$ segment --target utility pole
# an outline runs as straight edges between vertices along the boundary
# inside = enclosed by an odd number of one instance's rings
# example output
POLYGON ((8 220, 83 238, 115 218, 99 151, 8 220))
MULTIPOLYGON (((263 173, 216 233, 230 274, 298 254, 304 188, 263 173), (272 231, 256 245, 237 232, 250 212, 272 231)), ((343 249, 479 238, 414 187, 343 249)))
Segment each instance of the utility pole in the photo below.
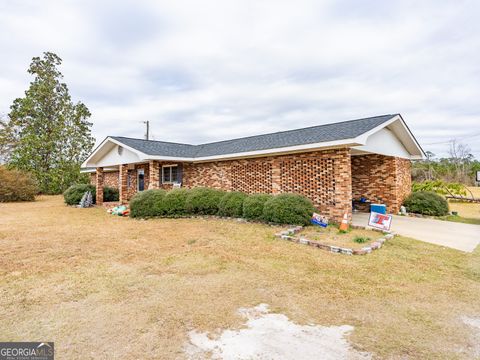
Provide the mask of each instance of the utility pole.
POLYGON ((142 123, 146 124, 146 128, 145 139, 148 140, 149 140, 149 121, 145 121, 142 123))

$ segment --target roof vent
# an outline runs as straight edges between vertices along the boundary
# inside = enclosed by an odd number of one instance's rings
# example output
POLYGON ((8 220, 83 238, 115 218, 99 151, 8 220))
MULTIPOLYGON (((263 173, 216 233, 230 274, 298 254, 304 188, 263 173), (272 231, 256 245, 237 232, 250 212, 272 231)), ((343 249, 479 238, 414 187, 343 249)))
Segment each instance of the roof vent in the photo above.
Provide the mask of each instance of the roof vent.
POLYGON ((123 148, 122 146, 118 146, 117 149, 118 155, 120 155, 120 157, 123 153, 123 148))

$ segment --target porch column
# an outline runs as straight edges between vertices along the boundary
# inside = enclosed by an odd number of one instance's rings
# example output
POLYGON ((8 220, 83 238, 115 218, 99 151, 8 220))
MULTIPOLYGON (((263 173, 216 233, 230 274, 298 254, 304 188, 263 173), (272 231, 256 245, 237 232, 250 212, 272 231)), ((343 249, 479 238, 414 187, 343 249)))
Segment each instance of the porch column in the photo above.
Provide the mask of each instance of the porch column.
POLYGON ((281 173, 280 164, 278 158, 274 158, 272 162, 272 168, 271 172, 272 178, 272 194, 277 194, 281 192, 281 173))
POLYGON ((128 202, 128 190, 127 185, 128 169, 128 165, 124 164, 120 165, 119 166, 119 199, 120 203, 124 204, 128 202))
POLYGON ((96 204, 98 205, 102 205, 103 203, 103 198, 104 176, 103 167, 97 167, 96 170, 96 204))
POLYGON ((149 182, 148 189, 159 189, 160 187, 160 167, 159 162, 154 160, 150 160, 149 163, 149 182))
POLYGON ((350 149, 337 149, 334 156, 335 160, 334 174, 335 178, 335 206, 332 214, 335 221, 340 222, 342 219, 345 212, 347 213, 348 219, 350 222, 352 218, 352 184, 351 157, 351 153, 350 149))

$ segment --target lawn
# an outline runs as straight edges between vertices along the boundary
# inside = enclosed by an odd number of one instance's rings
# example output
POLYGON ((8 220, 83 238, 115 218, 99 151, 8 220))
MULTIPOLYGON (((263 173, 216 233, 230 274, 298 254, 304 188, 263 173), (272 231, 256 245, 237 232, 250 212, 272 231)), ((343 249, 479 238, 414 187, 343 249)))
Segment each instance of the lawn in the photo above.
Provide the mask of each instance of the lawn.
MULTIPOLYGON (((454 216, 447 219, 447 220, 452 221, 462 222, 476 224, 480 224, 480 203, 475 203, 461 202, 450 200, 449 205, 451 211, 457 211, 459 216, 454 216)), ((480 187, 469 187, 470 190, 476 198, 480 198, 480 187)), ((470 194, 467 195, 470 196, 470 194)))
POLYGON ((0 297, 1 341, 55 341, 56 359, 121 359, 156 358, 175 359, 185 357, 183 348, 190 330, 214 332, 218 329, 239 328, 243 322, 236 309, 267 303, 274 312, 282 313, 298 324, 351 325, 355 327, 348 340, 357 349, 370 352, 379 358, 418 358, 471 359, 478 344, 473 327, 463 324, 462 317, 480 317, 480 249, 469 254, 401 237, 388 241, 382 249, 366 256, 349 256, 337 254, 273 238, 279 228, 258 224, 240 223, 233 220, 165 219, 142 221, 108 215, 102 208, 80 209, 63 206, 61 197, 41 197, 34 203, 0 204, 0 297))

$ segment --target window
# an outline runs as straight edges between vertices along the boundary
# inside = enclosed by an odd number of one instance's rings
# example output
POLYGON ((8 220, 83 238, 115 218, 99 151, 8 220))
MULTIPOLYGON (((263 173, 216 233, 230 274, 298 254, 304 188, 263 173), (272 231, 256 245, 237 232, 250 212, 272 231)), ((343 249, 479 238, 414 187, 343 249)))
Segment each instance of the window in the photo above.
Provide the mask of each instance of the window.
POLYGON ((166 166, 162 166, 162 183, 165 184, 177 183, 178 181, 178 166, 176 165, 164 165, 166 166))
POLYGON ((145 184, 144 181, 145 181, 144 174, 144 169, 138 169, 137 172, 137 191, 144 191, 145 184))

